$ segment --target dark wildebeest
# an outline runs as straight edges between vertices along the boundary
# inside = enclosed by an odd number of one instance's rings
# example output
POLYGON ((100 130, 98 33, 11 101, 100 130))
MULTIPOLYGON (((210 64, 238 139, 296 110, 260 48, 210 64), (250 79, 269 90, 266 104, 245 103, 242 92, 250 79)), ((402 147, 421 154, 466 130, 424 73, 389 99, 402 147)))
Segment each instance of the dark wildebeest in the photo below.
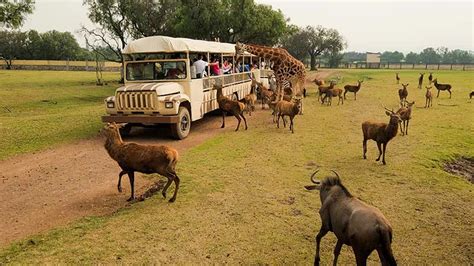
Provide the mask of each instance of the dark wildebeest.
POLYGON ((333 265, 337 265, 337 260, 343 244, 351 246, 355 255, 357 265, 366 265, 367 258, 371 254, 373 250, 377 250, 382 265, 396 265, 396 261, 392 253, 391 245, 392 239, 392 229, 390 223, 378 209, 365 203, 353 196, 342 184, 338 174, 334 171, 336 177, 327 177, 322 181, 313 179, 318 170, 311 177, 311 181, 317 185, 304 186, 308 190, 320 190, 321 207, 319 211, 322 221, 322 225, 320 230, 316 237, 316 252, 314 265, 319 265, 320 261, 320 255, 319 255, 321 239, 330 231, 334 232, 337 238, 337 242, 334 251, 334 258, 333 265))

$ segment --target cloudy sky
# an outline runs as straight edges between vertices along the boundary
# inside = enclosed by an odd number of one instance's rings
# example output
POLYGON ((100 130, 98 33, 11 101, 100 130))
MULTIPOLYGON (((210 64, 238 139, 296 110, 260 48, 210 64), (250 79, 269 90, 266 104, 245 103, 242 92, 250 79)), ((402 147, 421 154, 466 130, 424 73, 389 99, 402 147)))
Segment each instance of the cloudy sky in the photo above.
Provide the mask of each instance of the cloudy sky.
MULTIPOLYGON (((426 47, 438 47, 443 46, 454 49, 474 50, 473 16, 474 12, 474 1, 457 1, 395 0, 391 1, 385 0, 334 0, 330 1, 312 0, 256 0, 256 2, 272 5, 274 9, 280 9, 291 22, 299 26, 314 25, 321 25, 339 30, 345 38, 348 44, 347 51, 367 51, 378 52, 398 50, 405 53, 411 51, 419 52, 426 47)), ((35 10, 33 14, 28 17, 22 29, 24 30, 35 29, 41 32, 50 30, 67 31, 73 32, 80 44, 84 44, 82 37, 76 31, 83 25, 91 27, 91 23, 87 17, 87 8, 82 5, 82 0, 36 0, 35 10)))

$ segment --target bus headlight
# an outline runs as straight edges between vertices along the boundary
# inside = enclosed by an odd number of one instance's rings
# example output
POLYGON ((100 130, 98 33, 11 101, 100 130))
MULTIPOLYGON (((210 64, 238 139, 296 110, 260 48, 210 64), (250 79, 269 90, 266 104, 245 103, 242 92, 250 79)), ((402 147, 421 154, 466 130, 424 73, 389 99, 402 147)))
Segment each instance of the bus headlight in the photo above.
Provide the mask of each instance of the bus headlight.
POLYGON ((173 102, 165 102, 165 108, 169 108, 169 109, 173 108, 173 102))
POLYGON ((114 108, 115 107, 115 103, 113 102, 107 102, 107 108, 114 108))

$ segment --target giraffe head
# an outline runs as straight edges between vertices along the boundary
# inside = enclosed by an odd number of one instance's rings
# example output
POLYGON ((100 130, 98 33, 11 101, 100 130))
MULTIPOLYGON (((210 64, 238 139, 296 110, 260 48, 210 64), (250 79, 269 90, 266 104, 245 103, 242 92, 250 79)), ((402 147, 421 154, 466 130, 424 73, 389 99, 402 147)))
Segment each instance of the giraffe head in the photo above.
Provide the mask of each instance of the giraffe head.
POLYGON ((237 54, 243 54, 246 50, 246 45, 242 43, 238 42, 237 42, 235 46, 236 55, 237 54))

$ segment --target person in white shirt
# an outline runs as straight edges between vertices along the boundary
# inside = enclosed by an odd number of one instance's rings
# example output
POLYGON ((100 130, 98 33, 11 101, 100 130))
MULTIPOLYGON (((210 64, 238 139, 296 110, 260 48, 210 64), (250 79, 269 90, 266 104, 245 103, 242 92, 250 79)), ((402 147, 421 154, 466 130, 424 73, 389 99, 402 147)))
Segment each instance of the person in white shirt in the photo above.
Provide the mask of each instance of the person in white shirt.
POLYGON ((207 65, 208 67, 208 62, 203 60, 203 55, 199 55, 199 59, 195 62, 193 64, 196 70, 196 77, 198 78, 202 78, 204 75, 204 71, 206 67, 207 65))

